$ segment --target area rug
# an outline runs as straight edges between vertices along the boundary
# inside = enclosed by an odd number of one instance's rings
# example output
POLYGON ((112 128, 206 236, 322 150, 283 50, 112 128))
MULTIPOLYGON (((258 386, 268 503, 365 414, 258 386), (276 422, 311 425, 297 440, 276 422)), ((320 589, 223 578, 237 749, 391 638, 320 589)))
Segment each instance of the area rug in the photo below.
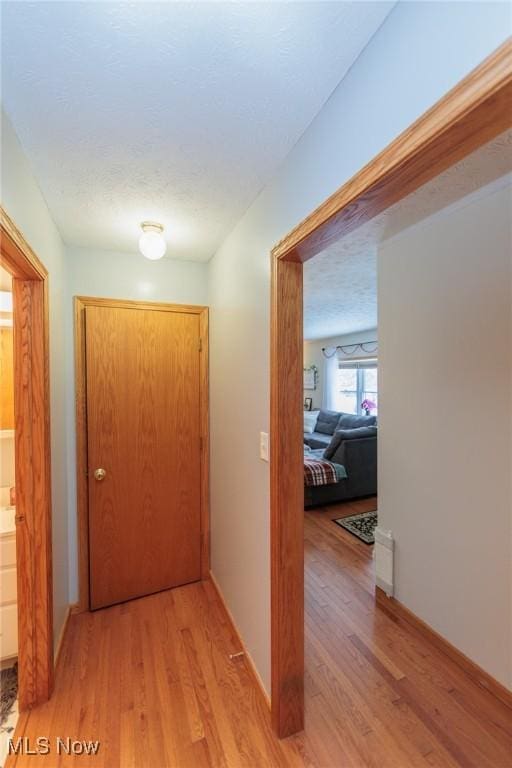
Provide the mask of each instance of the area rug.
POLYGON ((356 515, 346 517, 332 520, 337 524, 367 544, 373 544, 375 540, 374 537, 374 532, 377 525, 377 511, 369 511, 371 512, 360 513, 356 515))
POLYGON ((1 670, 0 685, 0 726, 3 726, 12 710, 17 697, 18 688, 17 669, 17 662, 14 666, 1 670))

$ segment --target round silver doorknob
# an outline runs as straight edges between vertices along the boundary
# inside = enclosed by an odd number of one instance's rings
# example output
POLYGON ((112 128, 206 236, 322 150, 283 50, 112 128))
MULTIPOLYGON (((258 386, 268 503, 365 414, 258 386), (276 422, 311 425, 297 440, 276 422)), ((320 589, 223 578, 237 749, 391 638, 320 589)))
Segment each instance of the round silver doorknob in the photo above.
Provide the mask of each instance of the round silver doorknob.
POLYGON ((102 468, 99 468, 94 471, 94 476, 97 481, 103 481, 106 476, 106 470, 102 468))

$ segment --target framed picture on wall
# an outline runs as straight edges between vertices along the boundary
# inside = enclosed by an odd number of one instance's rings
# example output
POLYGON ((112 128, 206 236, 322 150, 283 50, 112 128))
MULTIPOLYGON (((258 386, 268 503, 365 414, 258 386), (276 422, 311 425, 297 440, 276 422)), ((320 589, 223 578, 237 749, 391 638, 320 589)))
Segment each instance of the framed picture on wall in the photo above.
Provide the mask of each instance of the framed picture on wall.
POLYGON ((316 366, 311 366, 304 369, 304 381, 303 388, 306 390, 316 390, 316 382, 317 370, 316 366))

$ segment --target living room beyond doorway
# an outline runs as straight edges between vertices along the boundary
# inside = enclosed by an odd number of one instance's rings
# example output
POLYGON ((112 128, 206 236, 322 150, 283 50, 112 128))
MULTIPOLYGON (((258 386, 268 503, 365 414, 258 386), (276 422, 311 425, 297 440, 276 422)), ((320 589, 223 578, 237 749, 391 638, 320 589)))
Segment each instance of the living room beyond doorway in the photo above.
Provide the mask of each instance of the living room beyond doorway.
POLYGON ((339 526, 368 546, 373 544, 377 517, 377 447, 379 398, 378 372, 377 251, 374 241, 356 241, 348 235, 304 264, 304 508, 324 517, 328 508, 333 529, 339 526), (370 508, 355 511, 346 502, 373 498, 370 508))
MULTIPOLYGON (((496 525, 504 532, 510 526, 510 487, 504 480, 504 459, 510 456, 510 427, 472 420, 482 392, 491 391, 502 412, 510 412, 510 360, 498 352, 510 346, 510 276, 512 268, 509 215, 512 186, 511 130, 502 134, 381 215, 374 226, 364 226, 304 265, 304 517, 306 718, 312 710, 311 696, 323 696, 351 676, 354 652, 358 665, 375 664, 379 675, 395 677, 405 663, 393 655, 389 620, 407 623, 502 700, 509 701, 507 660, 500 650, 498 627, 508 588, 480 574, 478 588, 484 600, 478 613, 487 626, 481 628, 465 596, 478 594, 473 573, 457 552, 472 551, 472 560, 491 557, 503 566, 510 552, 482 529, 480 510, 492 502, 496 525), (375 326, 367 331, 341 326, 348 307, 356 315, 357 303, 369 288, 370 258, 362 248, 375 238, 375 326), (364 278, 350 287, 351 256, 363 255, 364 278), (477 449, 486 436, 489 443, 503 446, 490 462, 477 449), (457 530, 458 550, 450 547, 457 530), (330 324, 337 315, 339 332, 330 324), (483 618, 495 610, 493 622, 483 618), (336 278, 337 265, 345 282, 336 278), (446 618, 456 605, 453 621, 446 618), (474 344, 481 341, 476 359, 474 344), (462 631, 472 621, 472 632, 462 631)), ((410 669, 403 681, 414 676, 410 669)))

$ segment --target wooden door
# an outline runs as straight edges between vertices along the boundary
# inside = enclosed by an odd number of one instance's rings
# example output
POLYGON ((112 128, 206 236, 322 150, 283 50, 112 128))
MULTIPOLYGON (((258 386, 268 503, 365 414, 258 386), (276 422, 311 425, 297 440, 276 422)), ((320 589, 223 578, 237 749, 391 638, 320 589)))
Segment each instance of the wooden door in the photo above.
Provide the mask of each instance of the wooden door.
POLYGON ((201 579, 200 454, 200 334, 198 314, 121 307, 87 306, 85 317, 89 511, 90 607, 95 609, 201 579))

